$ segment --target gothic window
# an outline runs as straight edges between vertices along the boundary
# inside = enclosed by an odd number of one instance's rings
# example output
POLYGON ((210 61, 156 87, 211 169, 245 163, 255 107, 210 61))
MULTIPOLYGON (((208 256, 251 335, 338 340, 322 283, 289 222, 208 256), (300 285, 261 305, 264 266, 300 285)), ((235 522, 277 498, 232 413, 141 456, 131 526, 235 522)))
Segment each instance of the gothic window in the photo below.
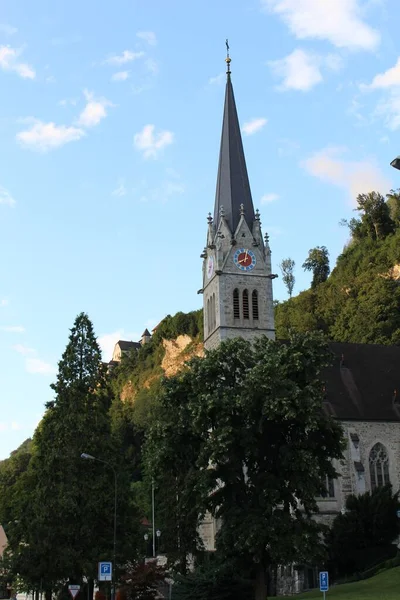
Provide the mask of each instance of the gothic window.
POLYGON ((259 318, 258 298, 258 293, 255 289, 252 293, 252 314, 253 320, 258 320, 259 318))
POLYGON ((389 459, 386 448, 380 443, 376 443, 371 450, 369 457, 369 464, 371 484, 371 490, 386 485, 390 483, 389 474, 389 459))
POLYGON ((215 297, 215 292, 212 297, 212 329, 214 330, 216 326, 216 316, 215 297))
POLYGON ((249 319, 249 300, 248 291, 246 288, 243 292, 243 318, 245 319, 249 319))
POLYGON ((239 293, 238 289, 234 289, 233 294, 233 307, 234 319, 239 319, 240 317, 239 295, 239 293))
POLYGON ((335 497, 334 484, 334 480, 329 478, 326 475, 325 482, 325 490, 326 490, 322 495, 323 498, 333 498, 335 497))
POLYGON ((209 334, 211 330, 211 317, 210 302, 210 298, 208 298, 207 301, 207 328, 209 334))

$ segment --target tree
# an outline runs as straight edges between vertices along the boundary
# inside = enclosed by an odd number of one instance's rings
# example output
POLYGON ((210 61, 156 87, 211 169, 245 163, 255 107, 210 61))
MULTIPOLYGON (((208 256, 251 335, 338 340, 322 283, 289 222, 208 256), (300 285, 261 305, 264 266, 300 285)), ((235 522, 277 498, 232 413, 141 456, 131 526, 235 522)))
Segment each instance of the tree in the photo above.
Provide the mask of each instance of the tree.
POLYGON ((318 510, 315 498, 325 492, 325 476, 334 478, 336 473, 331 461, 342 456, 342 434, 340 425, 324 415, 322 409, 323 385, 320 379, 322 369, 330 363, 330 352, 319 334, 295 335, 286 345, 261 337, 252 344, 242 339, 228 340, 202 358, 194 358, 186 371, 165 382, 160 404, 165 408, 161 419, 148 435, 154 475, 171 472, 171 464, 189 451, 194 441, 196 458, 182 474, 181 493, 192 493, 192 505, 199 516, 208 510, 223 522, 217 539, 217 551, 237 563, 238 569, 251 569, 255 579, 255 599, 266 598, 265 571, 270 566, 314 557, 320 548, 319 537, 321 529, 311 515, 318 510), (168 417, 167 409, 173 402, 173 409, 168 417))
POLYGON ((67 578, 73 583, 81 583, 83 575, 92 579, 96 576, 98 560, 112 557, 113 533, 114 481, 112 469, 106 465, 81 459, 81 454, 85 452, 112 463, 118 473, 118 547, 120 561, 134 553, 134 512, 129 516, 130 477, 120 453, 120 440, 111 434, 111 423, 109 413, 111 397, 106 380, 99 347, 95 337, 92 324, 86 314, 81 313, 76 319, 65 351, 60 362, 57 380, 52 386, 56 398, 47 404, 47 410, 34 435, 32 453, 28 469, 19 483, 19 504, 15 507, 14 517, 19 523, 23 544, 11 549, 19 559, 19 573, 29 580, 34 565, 36 576, 41 579, 49 597, 52 589, 67 578))
POLYGON ((386 196, 386 201, 389 211, 390 216, 396 228, 400 226, 400 189, 394 190, 392 189, 386 196))
POLYGON ((279 266, 281 270, 282 274, 282 279, 287 289, 290 298, 291 298, 295 283, 294 269, 295 265, 295 261, 290 258, 286 258, 288 259, 283 259, 279 266))
POLYGON ((151 561, 146 564, 136 562, 130 563, 125 573, 122 578, 122 584, 119 592, 121 600, 154 600, 160 597, 158 587, 165 581, 165 570, 154 561, 151 561))
POLYGON ((357 206, 356 210, 360 212, 362 216, 361 219, 363 225, 369 237, 377 240, 382 239, 394 231, 394 224, 390 216, 389 206, 382 195, 377 192, 371 192, 367 194, 359 194, 357 197, 357 206))
POLYGON ((367 492, 358 496, 350 495, 346 501, 346 510, 344 514, 339 514, 333 522, 331 530, 327 538, 331 564, 338 575, 348 575, 372 566, 372 564, 393 556, 393 552, 397 548, 391 543, 399 536, 400 528, 397 513, 400 507, 399 492, 392 494, 391 485, 377 488, 371 492, 367 492))
POLYGON ((312 271, 313 275, 311 286, 313 288, 326 281, 330 273, 329 260, 329 252, 325 246, 318 246, 310 250, 307 258, 302 266, 304 270, 312 271))

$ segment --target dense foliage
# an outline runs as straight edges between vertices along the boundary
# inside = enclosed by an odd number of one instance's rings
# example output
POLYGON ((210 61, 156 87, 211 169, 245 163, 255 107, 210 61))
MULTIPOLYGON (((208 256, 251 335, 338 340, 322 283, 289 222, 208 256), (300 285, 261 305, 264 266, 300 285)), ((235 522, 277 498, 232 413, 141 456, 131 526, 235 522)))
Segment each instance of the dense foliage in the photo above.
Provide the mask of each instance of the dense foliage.
POLYGON ((400 521, 396 513, 400 509, 399 492, 393 494, 390 486, 376 488, 372 493, 367 492, 358 496, 350 495, 346 501, 346 511, 335 518, 327 539, 330 557, 331 570, 339 575, 349 575, 365 569, 394 555, 397 549, 393 544, 400 532, 400 521))
POLYGON ((322 413, 323 387, 319 378, 321 371, 330 363, 330 352, 320 335, 293 336, 288 344, 282 344, 260 337, 253 345, 242 339, 227 341, 201 359, 192 359, 189 368, 176 376, 164 381, 156 417, 150 429, 146 446, 147 467, 157 482, 163 482, 165 473, 178 480, 179 496, 172 494, 167 498, 172 522, 176 519, 176 529, 181 550, 189 551, 190 541, 195 542, 197 519, 208 510, 223 523, 218 536, 218 551, 229 560, 237 560, 242 568, 247 565, 256 580, 256 598, 265 598, 265 571, 270 565, 315 558, 320 548, 320 527, 311 516, 317 509, 316 497, 325 493, 325 476, 336 477, 332 459, 340 459, 342 447, 341 426, 322 413))
POLYGON ((390 344, 400 344, 400 287, 399 283, 400 271, 400 197, 398 192, 392 191, 386 199, 375 193, 359 196, 357 210, 361 217, 352 219, 348 224, 351 235, 351 241, 338 259, 336 266, 327 280, 320 283, 316 282, 311 288, 284 302, 277 304, 275 313, 278 338, 286 339, 291 331, 302 332, 316 330, 323 330, 331 340, 344 342, 390 344))

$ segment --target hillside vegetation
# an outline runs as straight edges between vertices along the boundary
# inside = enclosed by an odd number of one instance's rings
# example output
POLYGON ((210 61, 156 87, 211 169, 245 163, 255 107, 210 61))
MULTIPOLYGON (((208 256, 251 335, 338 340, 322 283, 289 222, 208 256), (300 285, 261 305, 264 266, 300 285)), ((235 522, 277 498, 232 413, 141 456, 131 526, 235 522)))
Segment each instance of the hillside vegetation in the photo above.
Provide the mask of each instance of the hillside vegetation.
POLYGON ((307 290, 284 302, 277 303, 275 312, 277 333, 277 338, 287 338, 290 330, 302 332, 314 330, 323 330, 329 339, 335 341, 359 343, 400 344, 400 197, 398 192, 392 192, 385 198, 379 194, 373 193, 359 196, 357 210, 361 216, 344 223, 350 230, 351 240, 338 259, 336 266, 326 280, 313 285, 307 290))

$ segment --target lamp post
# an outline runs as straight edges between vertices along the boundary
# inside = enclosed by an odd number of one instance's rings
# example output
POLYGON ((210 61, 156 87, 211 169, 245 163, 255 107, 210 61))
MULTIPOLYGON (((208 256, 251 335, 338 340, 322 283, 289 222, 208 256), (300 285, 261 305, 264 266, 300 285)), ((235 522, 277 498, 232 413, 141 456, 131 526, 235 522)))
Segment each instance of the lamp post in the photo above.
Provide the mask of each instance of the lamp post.
POLYGON ((117 512, 117 474, 115 469, 113 465, 109 462, 98 458, 86 453, 82 453, 81 458, 100 462, 108 466, 112 469, 114 476, 114 514, 113 537, 113 553, 112 576, 112 580, 111 585, 112 589, 111 596, 111 600, 115 600, 115 580, 116 558, 116 534, 117 512))

